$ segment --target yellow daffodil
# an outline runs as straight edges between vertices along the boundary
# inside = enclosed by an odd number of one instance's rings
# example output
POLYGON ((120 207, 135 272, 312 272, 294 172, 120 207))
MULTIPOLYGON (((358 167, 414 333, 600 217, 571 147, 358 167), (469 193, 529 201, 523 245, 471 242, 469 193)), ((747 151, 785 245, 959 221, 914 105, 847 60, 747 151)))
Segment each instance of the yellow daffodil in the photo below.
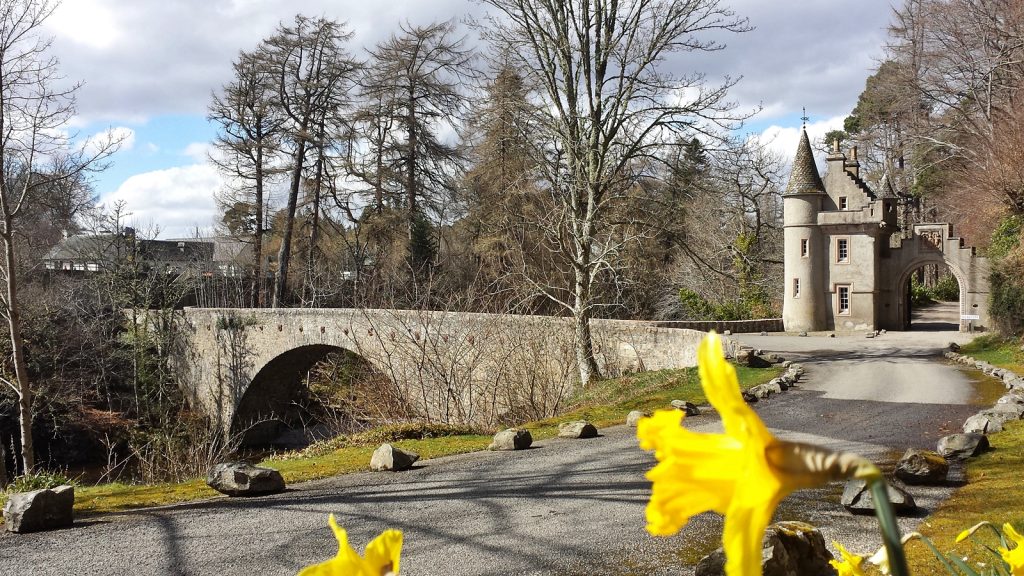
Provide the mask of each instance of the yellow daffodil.
POLYGON ((833 541, 833 545, 838 549, 842 557, 842 561, 830 560, 829 563, 837 572, 837 576, 863 576, 866 574, 859 568, 864 559, 860 556, 849 553, 839 542, 833 541))
POLYGON ((1024 538, 1007 522, 1003 527, 1003 532, 1007 538, 1013 541, 1015 545, 1011 550, 1000 546, 998 550, 1003 559, 1009 566, 1013 576, 1024 576, 1024 538))
POLYGON ((858 456, 834 453, 811 445, 783 441, 774 437, 742 397, 734 369, 724 358, 719 337, 712 332, 701 343, 698 352, 699 373, 706 396, 720 414, 725 434, 693 432, 681 427, 684 412, 677 410, 660 411, 639 422, 637 433, 641 448, 654 451, 659 463, 646 475, 653 482, 652 495, 646 511, 648 531, 654 535, 672 535, 684 526, 692 516, 710 510, 725 515, 723 546, 727 558, 726 573, 730 576, 756 576, 760 574, 762 536, 778 503, 795 489, 818 486, 832 479, 848 477, 875 479, 881 476, 877 468, 858 456))
POLYGON ((298 576, 397 576, 399 572, 399 564, 403 538, 401 530, 386 530, 367 545, 364 559, 348 543, 347 532, 339 526, 332 513, 329 518, 329 524, 339 543, 339 551, 335 557, 325 562, 307 567, 300 571, 298 576))

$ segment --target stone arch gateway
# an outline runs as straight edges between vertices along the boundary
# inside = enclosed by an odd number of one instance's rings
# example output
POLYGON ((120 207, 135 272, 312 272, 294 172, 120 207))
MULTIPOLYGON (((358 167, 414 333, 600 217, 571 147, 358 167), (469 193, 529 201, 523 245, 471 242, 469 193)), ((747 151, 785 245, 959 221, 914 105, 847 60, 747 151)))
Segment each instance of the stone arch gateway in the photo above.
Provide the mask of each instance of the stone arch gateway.
POLYGON ((897 199, 887 182, 883 183, 884 190, 877 194, 860 178, 856 149, 852 149, 849 157, 840 152, 837 145, 826 159, 828 168, 824 178, 818 174, 806 131, 801 136, 790 180, 784 194, 784 288, 783 323, 786 331, 859 330, 903 330, 909 328, 909 305, 906 295, 907 281, 915 269, 928 264, 946 265, 956 278, 960 288, 960 331, 966 331, 969 327, 986 328, 992 326, 988 309, 990 268, 987 260, 953 234, 952 226, 947 223, 922 223, 898 236, 897 199))

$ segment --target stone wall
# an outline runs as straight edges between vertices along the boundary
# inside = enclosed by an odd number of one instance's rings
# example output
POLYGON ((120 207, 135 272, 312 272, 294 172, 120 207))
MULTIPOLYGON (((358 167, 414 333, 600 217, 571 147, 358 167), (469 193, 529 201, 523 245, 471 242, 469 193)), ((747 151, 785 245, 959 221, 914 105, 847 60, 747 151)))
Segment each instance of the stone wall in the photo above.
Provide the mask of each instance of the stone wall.
POLYGON ((738 334, 739 333, 784 332, 783 318, 745 320, 733 321, 663 321, 654 323, 655 326, 662 328, 685 329, 707 332, 713 330, 720 334, 724 334, 727 331, 738 334))

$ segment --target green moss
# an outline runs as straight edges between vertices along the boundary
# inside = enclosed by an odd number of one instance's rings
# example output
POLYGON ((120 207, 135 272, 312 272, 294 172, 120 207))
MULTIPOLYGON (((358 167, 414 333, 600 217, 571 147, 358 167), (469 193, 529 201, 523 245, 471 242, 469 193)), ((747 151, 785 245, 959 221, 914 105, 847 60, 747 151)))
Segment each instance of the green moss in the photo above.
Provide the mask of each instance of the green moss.
POLYGON ((1021 342, 1014 339, 1007 339, 995 334, 991 334, 976 338, 961 348, 961 353, 986 362, 996 366, 1011 370, 1019 374, 1024 374, 1024 351, 1020 351, 1021 342))
MULTIPOLYGON (((1000 526, 1007 521, 1018 528, 1024 528, 1024 509, 1020 506, 1024 498, 1024 488, 1020 481, 1020 471, 1024 469, 1024 422, 1012 422, 1007 424, 1003 432, 988 436, 993 450, 967 461, 968 483, 959 489, 921 524, 919 531, 933 541, 940 551, 955 551, 958 555, 981 561, 991 561, 991 554, 982 546, 971 539, 955 545, 956 535, 980 521, 988 521, 1000 526)), ((922 543, 908 543, 907 556, 913 572, 917 574, 945 574, 939 563, 922 543)))

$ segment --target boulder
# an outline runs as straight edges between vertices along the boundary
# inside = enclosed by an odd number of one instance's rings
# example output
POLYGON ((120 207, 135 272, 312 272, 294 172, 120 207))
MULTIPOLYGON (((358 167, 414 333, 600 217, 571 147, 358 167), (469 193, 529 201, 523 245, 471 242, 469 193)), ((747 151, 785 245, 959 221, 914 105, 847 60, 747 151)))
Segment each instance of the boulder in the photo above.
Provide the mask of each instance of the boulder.
POLYGON ((954 342, 950 342, 952 343, 949 343, 948 348, 951 352, 959 352, 961 348, 960 345, 954 342))
POLYGON ((955 434, 946 436, 940 439, 937 446, 937 452, 944 457, 949 458, 963 459, 975 456, 989 449, 989 442, 987 438, 984 434, 976 433, 966 433, 964 434, 955 434))
POLYGON ((764 399, 769 397, 773 394, 778 394, 782 392, 782 388, 777 381, 773 380, 774 381, 752 387, 748 392, 760 399, 764 399))
MULTIPOLYGON (((765 531, 762 541, 762 576, 830 575, 835 573, 828 562, 833 559, 818 528, 802 522, 788 521, 770 525, 765 531)), ((694 576, 724 576, 725 555, 723 549, 719 549, 699 561, 694 576)))
POLYGON ((1024 389, 1024 378, 1018 377, 1013 380, 1007 383, 1006 386, 1009 389, 1024 389))
POLYGON ((895 469, 895 476, 907 484, 941 484, 945 482, 949 469, 949 465, 945 458, 937 452, 925 450, 908 449, 898 463, 895 469))
MULTIPOLYGON (((849 511, 856 514, 874 514, 874 503, 872 494, 865 481, 851 478, 846 484, 841 499, 841 504, 849 511)), ((911 494, 888 483, 887 488, 889 499, 896 514, 911 512, 916 509, 916 504, 911 494)))
POLYGON ((640 419, 649 416, 646 412, 638 410, 634 410, 629 412, 626 419, 626 424, 632 427, 636 427, 640 419))
POLYGON ((735 360, 738 364, 743 365, 747 365, 750 360, 750 357, 754 355, 752 349, 748 348, 740 348, 735 355, 735 360))
POLYGON ((598 430, 594 425, 584 420, 560 423, 558 436, 564 438, 582 439, 598 437, 598 430))
POLYGON ((724 337, 725 336, 730 336, 732 335, 732 331, 727 329, 723 332, 724 337))
POLYGON ((783 362, 782 363, 782 368, 787 369, 795 363, 791 360, 787 360, 783 362))
POLYGON ((671 406, 679 410, 683 410, 686 416, 697 416, 701 414, 699 407, 689 401, 679 400, 671 400, 671 406))
POLYGON ((773 379, 767 384, 774 386, 778 386, 781 391, 786 391, 792 386, 795 381, 790 375, 785 374, 777 378, 773 379))
POLYGON ((488 449, 506 451, 528 449, 532 444, 532 436, 528 430, 516 428, 510 428, 496 433, 488 449))
POLYGON ((865 334, 866 338, 874 338, 876 335, 874 331, 870 331, 865 334))
POLYGON ((767 368, 773 364, 763 356, 755 354, 752 354, 748 357, 747 366, 754 368, 767 368))
POLYGON ((750 403, 755 403, 758 401, 758 397, 754 394, 749 391, 743 391, 742 396, 745 402, 750 403))
POLYGON ((385 443, 375 450, 370 461, 370 469, 376 471, 400 471, 410 469, 419 458, 419 454, 405 451, 390 444, 385 443))
POLYGON ((285 490, 285 483, 280 473, 276 470, 238 462, 226 462, 215 465, 208 474, 206 482, 211 488, 229 496, 253 496, 278 493, 285 490))
POLYGON ((808 335, 809 334, 805 331, 801 331, 798 335, 800 337, 807 337, 808 335))
POLYGON ((1004 384, 1009 384, 1020 377, 1016 373, 1007 370, 1004 373, 1002 377, 1004 384))
POLYGON ((764 360, 772 364, 782 364, 785 360, 782 356, 776 353, 765 353, 759 356, 764 360))
POLYGON ((999 417, 983 412, 970 416, 963 425, 963 431, 966 433, 976 433, 985 434, 994 433, 1002 431, 1002 427, 1003 422, 999 417))
POLYGON ((45 531, 71 526, 73 521, 74 487, 67 485, 63 485, 55 488, 38 490, 30 492, 11 494, 3 508, 3 517, 7 531, 18 533, 45 531))
POLYGON ((1024 414, 1024 404, 1018 403, 1014 401, 998 402, 991 408, 984 412, 1002 420, 1004 424, 1010 421, 1021 419, 1024 414))

